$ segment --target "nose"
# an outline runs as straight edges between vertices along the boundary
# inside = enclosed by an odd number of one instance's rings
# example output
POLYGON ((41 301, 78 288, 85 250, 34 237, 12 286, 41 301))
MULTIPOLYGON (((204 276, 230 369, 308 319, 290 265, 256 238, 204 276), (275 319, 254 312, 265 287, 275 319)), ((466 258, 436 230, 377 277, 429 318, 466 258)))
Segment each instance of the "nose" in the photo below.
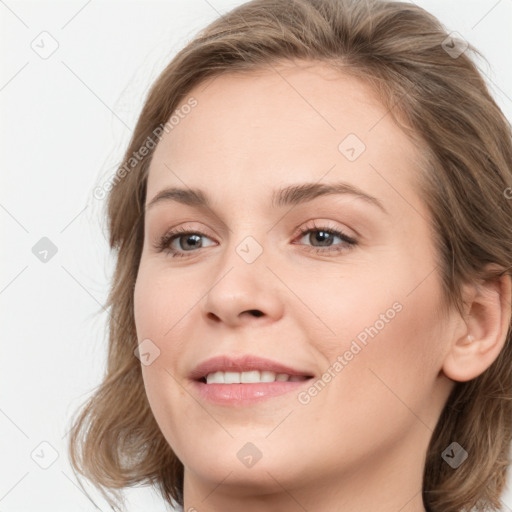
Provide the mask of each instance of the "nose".
POLYGON ((275 267, 271 272, 266 264, 268 262, 264 252, 255 261, 248 263, 234 250, 223 259, 216 272, 214 281, 209 288, 202 306, 207 321, 215 323, 223 323, 232 327, 256 322, 260 325, 278 320, 283 315, 283 290, 279 280, 275 275, 275 267))

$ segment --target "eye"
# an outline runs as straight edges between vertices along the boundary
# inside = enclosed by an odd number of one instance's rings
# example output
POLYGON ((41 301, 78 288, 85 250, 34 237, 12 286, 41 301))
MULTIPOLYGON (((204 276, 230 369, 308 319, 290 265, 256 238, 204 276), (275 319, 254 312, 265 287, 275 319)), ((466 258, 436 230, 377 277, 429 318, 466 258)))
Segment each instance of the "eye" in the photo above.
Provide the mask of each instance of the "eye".
MULTIPOLYGON (((357 245, 357 240, 347 235, 337 228, 330 226, 318 226, 313 222, 300 230, 295 238, 305 239, 313 245, 304 245, 306 250, 321 254, 333 253, 337 254, 351 249, 357 245), (342 242, 334 245, 333 240, 337 238, 342 242)), ((180 227, 169 231, 160 238, 155 245, 155 249, 159 252, 164 252, 174 257, 187 257, 189 253, 199 252, 195 249, 200 249, 205 247, 201 241, 202 238, 209 238, 204 233, 180 227)))
POLYGON ((329 253, 338 253, 349 250, 357 245, 357 240, 347 235, 337 228, 329 226, 318 226, 313 222, 310 224, 303 228, 299 232, 299 236, 312 244, 311 246, 305 246, 307 250, 322 254, 329 253), (343 243, 333 244, 333 240, 338 237, 343 243))
POLYGON ((154 247, 160 252, 165 252, 169 254, 173 257, 184 257, 188 256, 183 252, 198 252, 193 249, 202 248, 201 238, 206 236, 205 234, 199 231, 194 231, 181 227, 169 231, 162 236, 154 247), (178 248, 172 246, 178 244, 178 248))

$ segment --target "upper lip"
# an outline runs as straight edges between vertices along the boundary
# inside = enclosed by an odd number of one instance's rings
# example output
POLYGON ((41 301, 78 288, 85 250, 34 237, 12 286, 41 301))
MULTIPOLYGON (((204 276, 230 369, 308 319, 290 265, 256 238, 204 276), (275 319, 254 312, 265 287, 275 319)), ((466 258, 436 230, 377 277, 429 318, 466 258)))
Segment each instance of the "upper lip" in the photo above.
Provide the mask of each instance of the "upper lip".
POLYGON ((270 371, 279 374, 285 374, 293 376, 301 376, 312 377, 311 373, 294 368, 269 359, 263 358, 254 355, 232 356, 223 355, 211 358, 199 364, 191 373, 189 377, 193 380, 200 380, 209 374, 219 371, 232 371, 236 372, 253 371, 270 371))

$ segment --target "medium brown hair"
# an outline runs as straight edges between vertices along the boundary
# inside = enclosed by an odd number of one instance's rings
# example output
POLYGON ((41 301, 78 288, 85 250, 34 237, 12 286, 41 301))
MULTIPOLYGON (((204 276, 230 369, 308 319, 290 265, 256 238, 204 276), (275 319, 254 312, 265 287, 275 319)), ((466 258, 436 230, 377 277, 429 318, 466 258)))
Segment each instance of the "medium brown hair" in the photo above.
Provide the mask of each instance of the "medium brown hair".
MULTIPOLYGON (((108 196, 108 224, 111 247, 118 259, 107 304, 110 308, 108 362, 103 382, 74 420, 70 438, 70 457, 74 468, 94 483, 113 506, 122 499, 118 489, 139 484, 155 485, 167 502, 183 505, 183 467, 156 424, 145 393, 139 360, 133 355, 138 343, 135 326, 133 294, 144 237, 144 208, 148 170, 153 150, 135 163, 130 161, 160 130, 194 87, 206 80, 223 74, 267 69, 279 61, 322 61, 373 86, 390 114, 420 148, 425 163, 419 175, 422 197, 430 211, 439 271, 447 307, 455 306, 462 312, 461 285, 482 279, 492 279, 512 269, 512 201, 504 197, 512 184, 512 136, 509 124, 493 99, 470 53, 481 56, 471 45, 460 55, 449 54, 445 43, 456 45, 437 19, 418 6, 406 3, 369 0, 254 0, 240 6, 214 21, 174 57, 151 87, 125 155, 108 196), (495 263, 496 269, 491 272, 488 263, 495 263)), ((450 512, 499 506, 508 468, 512 421, 512 345, 510 324, 504 349, 488 370, 469 382, 456 383, 435 428, 426 456, 423 486, 423 503, 434 512, 450 512), (441 457, 442 451, 455 440, 468 452, 468 460, 454 470, 441 457)))

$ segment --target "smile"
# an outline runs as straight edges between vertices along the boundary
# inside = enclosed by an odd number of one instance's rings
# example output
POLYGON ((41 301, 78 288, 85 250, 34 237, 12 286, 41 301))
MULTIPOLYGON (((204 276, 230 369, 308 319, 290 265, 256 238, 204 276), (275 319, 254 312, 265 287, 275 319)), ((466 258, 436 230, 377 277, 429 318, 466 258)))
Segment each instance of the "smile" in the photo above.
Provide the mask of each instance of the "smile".
POLYGON ((206 377, 206 384, 241 384, 262 383, 283 382, 297 382, 307 380, 306 376, 289 375, 285 373, 277 373, 270 371, 260 371, 230 372, 216 371, 218 372, 209 373, 206 377))
POLYGON ((314 375, 311 371, 287 365, 283 363, 251 354, 239 355, 234 356, 226 354, 211 358, 201 363, 190 372, 189 378, 195 392, 202 400, 219 405, 240 406, 255 404, 267 399, 281 396, 304 387, 306 382, 312 379, 314 375))

